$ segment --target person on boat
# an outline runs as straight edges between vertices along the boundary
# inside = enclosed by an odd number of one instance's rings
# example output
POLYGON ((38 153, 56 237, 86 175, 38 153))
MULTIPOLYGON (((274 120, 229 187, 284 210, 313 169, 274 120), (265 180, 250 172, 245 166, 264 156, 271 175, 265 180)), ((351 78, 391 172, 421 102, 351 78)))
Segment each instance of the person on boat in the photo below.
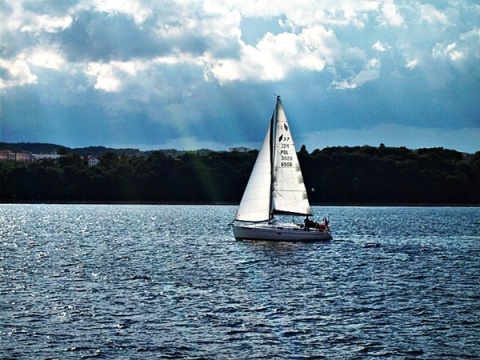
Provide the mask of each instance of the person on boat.
POLYGON ((323 218, 322 223, 321 223, 319 228, 321 231, 325 231, 329 230, 329 220, 327 218, 323 218))
POLYGON ((329 220, 326 218, 323 219, 324 225, 325 225, 328 230, 329 228, 329 220))
POLYGON ((308 215, 304 220, 304 230, 308 230, 309 226, 310 219, 309 221, 308 215))
POLYGON ((309 230, 311 228, 315 228, 315 224, 316 224, 314 221, 310 220, 308 216, 304 219, 304 228, 305 230, 309 230))

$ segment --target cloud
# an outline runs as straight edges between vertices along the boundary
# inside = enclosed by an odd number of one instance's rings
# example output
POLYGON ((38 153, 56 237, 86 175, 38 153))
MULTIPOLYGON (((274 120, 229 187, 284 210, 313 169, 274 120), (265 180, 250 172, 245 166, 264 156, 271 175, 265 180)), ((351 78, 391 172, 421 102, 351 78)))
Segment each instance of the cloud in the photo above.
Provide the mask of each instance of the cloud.
MULTIPOLYGON (((409 27, 417 25, 400 13, 408 7, 405 3, 400 8, 393 0, 375 1, 355 1, 323 2, 312 9, 310 2, 282 3, 272 9, 268 1, 259 1, 249 5, 239 1, 207 1, 202 4, 195 2, 166 2, 154 7, 149 2, 137 1, 90 0, 74 3, 63 14, 40 14, 30 11, 25 11, 26 3, 9 1, 12 11, 5 26, 11 30, 20 29, 38 36, 43 32, 52 33, 44 38, 64 51, 59 55, 75 63, 108 63, 114 61, 126 62, 143 58, 177 58, 179 64, 184 64, 187 57, 189 63, 202 68, 206 79, 218 81, 223 84, 229 81, 282 81, 296 71, 311 71, 320 72, 327 69, 336 74, 350 74, 342 79, 334 79, 333 83, 355 88, 375 79, 374 73, 367 68, 357 72, 346 59, 365 61, 364 51, 356 51, 360 47, 341 33, 349 28, 366 29, 376 23, 383 29, 401 27, 408 22, 409 27), (266 32, 255 44, 246 44, 242 39, 241 24, 242 18, 263 19, 276 16, 284 31, 277 33, 266 32), (358 74, 356 81, 352 76, 352 71, 358 74)), ((430 5, 418 5, 418 27, 423 22, 430 24, 449 24, 448 15, 430 5)), ((447 56, 454 61, 463 58, 466 51, 443 49, 446 45, 438 43, 432 51, 434 59, 447 56)), ((372 48, 378 52, 395 51, 383 41, 376 40, 372 48)), ((119 83, 110 76, 110 85, 94 84, 98 90, 120 89, 119 83)), ((407 52, 401 55, 408 58, 409 69, 413 66, 412 59, 420 58, 407 47, 407 52)), ((92 72, 89 64, 85 75, 91 78, 92 72)), ((415 66, 426 62, 417 60, 415 66)))
POLYGON ((90 76, 95 79, 95 83, 94 88, 100 90, 108 92, 116 92, 120 90, 121 84, 120 76, 123 71, 122 71, 121 67, 116 66, 116 63, 108 64, 92 63, 88 65, 86 72, 87 76, 90 76))
POLYGON ((414 59, 409 61, 405 64, 405 67, 409 69, 413 69, 419 65, 419 61, 418 59, 414 59))
POLYGON ((70 26, 73 20, 70 14, 63 14, 59 16, 48 14, 40 14, 34 11, 29 10, 21 1, 6 1, 4 7, 2 16, 4 20, 2 27, 2 32, 5 31, 10 32, 15 31, 29 33, 37 36, 44 32, 49 33, 54 33, 64 30, 70 26), (6 12, 9 16, 4 16, 6 12))
POLYGON ((142 2, 130 0, 124 0, 120 1, 114 0, 93 0, 92 3, 93 7, 96 11, 103 12, 113 16, 120 14, 126 15, 130 17, 134 20, 136 24, 141 24, 150 17, 152 13, 151 8, 142 4, 142 2))
POLYGON ((322 113, 324 127, 331 130, 360 125, 380 131, 375 125, 391 121, 404 126, 438 129, 476 128, 480 114, 478 96, 480 50, 479 7, 473 2, 434 2, 383 0, 326 0, 313 3, 309 0, 281 1, 272 6, 271 1, 216 0, 188 1, 38 0, 4 0, 0 9, 0 93, 2 105, 0 140, 22 138, 38 139, 49 131, 72 141, 80 141, 74 137, 81 133, 84 141, 126 139, 139 144, 175 144, 179 142, 197 144, 251 144, 261 140, 265 111, 274 93, 280 93, 301 117, 304 129, 315 129, 317 115, 322 113))
POLYGON ((30 84, 34 84, 38 81, 38 77, 31 72, 27 62, 26 62, 24 54, 19 54, 17 58, 10 60, 4 60, 0 59, 0 72, 1 76, 0 81, 0 89, 3 89, 15 86, 22 86, 30 84))
POLYGON ((72 18, 70 16, 60 17, 52 17, 44 15, 38 16, 32 15, 28 17, 29 23, 21 26, 19 30, 23 32, 28 32, 38 34, 42 32, 53 33, 58 32, 64 30, 70 26, 72 22, 72 18))
POLYGON ((333 81, 330 86, 332 88, 338 90, 348 90, 355 89, 363 85, 368 82, 373 81, 379 77, 380 63, 379 59, 373 58, 366 63, 364 67, 358 74, 352 75, 350 79, 339 81, 333 81))
POLYGON ((277 81, 285 79, 293 70, 302 69, 316 71, 322 71, 326 65, 332 63, 341 47, 337 40, 332 32, 320 26, 303 29, 299 34, 284 32, 277 35, 268 32, 258 43, 255 47, 241 43, 241 55, 239 59, 218 59, 206 58, 208 68, 207 77, 216 79, 221 82, 239 80, 244 81, 248 80, 261 81, 277 81))
POLYGON ((426 4, 424 5, 420 5, 420 20, 425 21, 430 24, 438 23, 443 24, 445 25, 449 23, 449 20, 447 15, 441 11, 430 4, 426 4))
POLYGON ((39 49, 34 49, 32 53, 29 58, 28 62, 35 66, 47 68, 51 69, 60 70, 64 66, 66 62, 64 58, 56 51, 48 49, 37 48, 39 49))
POLYGON ((451 60, 452 61, 458 61, 464 58, 465 54, 462 51, 458 50, 457 44, 455 43, 451 43, 449 44, 438 44, 433 48, 432 55, 435 58, 439 58, 443 59, 447 58, 451 60))
POLYGON ((387 0, 379 3, 379 14, 377 15, 378 21, 381 25, 386 26, 400 26, 404 24, 404 18, 399 12, 396 5, 393 0, 387 0))
POLYGON ((379 41, 378 41, 371 47, 374 49, 380 52, 385 52, 387 49, 387 47, 379 41))

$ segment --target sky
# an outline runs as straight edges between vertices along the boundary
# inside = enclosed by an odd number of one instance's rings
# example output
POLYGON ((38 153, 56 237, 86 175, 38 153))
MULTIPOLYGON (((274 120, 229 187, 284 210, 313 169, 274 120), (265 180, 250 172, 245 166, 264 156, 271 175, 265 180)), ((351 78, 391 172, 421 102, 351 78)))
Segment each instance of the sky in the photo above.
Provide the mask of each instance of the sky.
POLYGON ((167 149, 190 150, 201 149, 226 150, 232 147, 259 148, 275 105, 275 96, 280 94, 298 149, 305 144, 307 151, 335 146, 404 146, 411 149, 438 147, 472 153, 480 150, 480 2, 461 0, 254 0, 157 0, 0 0, 0 142, 42 142, 72 147, 101 146, 147 150, 167 149))

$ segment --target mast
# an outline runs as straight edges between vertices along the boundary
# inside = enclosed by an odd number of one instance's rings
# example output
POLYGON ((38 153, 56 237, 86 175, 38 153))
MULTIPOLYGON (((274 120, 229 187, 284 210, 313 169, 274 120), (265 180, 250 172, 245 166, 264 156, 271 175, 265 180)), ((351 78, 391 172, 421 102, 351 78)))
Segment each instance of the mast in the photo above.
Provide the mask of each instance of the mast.
POLYGON ((276 129, 278 109, 278 105, 280 100, 280 96, 278 94, 276 97, 276 103, 274 111, 272 115, 270 126, 271 131, 270 136, 270 169, 271 169, 270 173, 271 177, 270 184, 270 194, 269 207, 270 211, 269 220, 273 220, 273 201, 274 183, 275 173, 274 175, 275 157, 275 149, 276 129))

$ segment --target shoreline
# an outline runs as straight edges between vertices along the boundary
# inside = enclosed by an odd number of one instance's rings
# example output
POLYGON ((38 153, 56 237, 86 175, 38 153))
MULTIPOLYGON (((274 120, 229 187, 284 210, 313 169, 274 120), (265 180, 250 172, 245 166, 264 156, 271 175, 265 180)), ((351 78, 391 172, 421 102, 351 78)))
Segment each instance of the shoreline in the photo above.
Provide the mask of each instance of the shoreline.
MULTIPOLYGON (((149 202, 127 201, 109 201, 105 202, 91 201, 0 201, 0 205, 15 204, 35 205, 39 204, 52 205, 167 205, 190 206, 238 206, 240 203, 220 202, 149 202)), ((480 207, 480 204, 476 203, 314 203, 310 206, 319 207, 397 207, 480 207)))

